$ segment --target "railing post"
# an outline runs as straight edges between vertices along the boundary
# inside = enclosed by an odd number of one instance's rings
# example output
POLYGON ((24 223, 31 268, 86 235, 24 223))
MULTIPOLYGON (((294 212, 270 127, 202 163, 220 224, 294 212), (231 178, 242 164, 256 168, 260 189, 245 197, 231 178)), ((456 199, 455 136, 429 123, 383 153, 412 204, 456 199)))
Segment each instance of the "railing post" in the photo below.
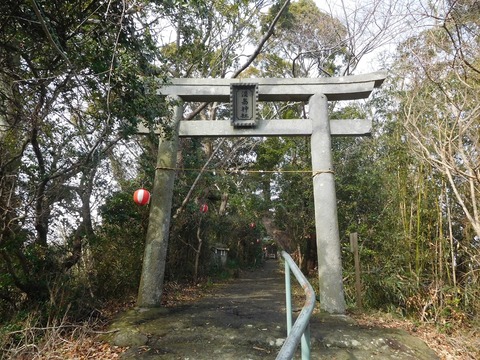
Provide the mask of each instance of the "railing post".
POLYGON ((287 337, 279 353, 275 360, 292 360, 298 344, 301 343, 301 348, 302 360, 310 360, 310 327, 309 322, 315 306, 315 293, 312 287, 288 253, 282 250, 282 256, 285 261, 285 276, 286 298, 287 337), (305 291, 306 299, 305 303, 293 326, 292 323, 292 311, 290 271, 293 273, 299 283, 305 291))
POLYGON ((310 324, 308 323, 304 333, 302 336, 301 341, 301 352, 302 360, 310 360, 311 353, 310 348, 310 343, 311 345, 310 338, 310 324))
POLYGON ((287 336, 290 335, 291 330, 292 326, 292 311, 291 290, 291 286, 290 267, 287 260, 286 262, 285 260, 285 278, 286 300, 286 312, 287 332, 287 336))

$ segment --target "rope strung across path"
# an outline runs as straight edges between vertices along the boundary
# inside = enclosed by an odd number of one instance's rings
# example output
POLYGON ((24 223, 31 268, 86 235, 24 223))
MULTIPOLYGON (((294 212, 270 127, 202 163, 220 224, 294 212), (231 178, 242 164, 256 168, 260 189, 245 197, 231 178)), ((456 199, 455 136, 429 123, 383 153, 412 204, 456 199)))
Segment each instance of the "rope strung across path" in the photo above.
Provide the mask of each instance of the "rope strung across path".
POLYGON ((262 174, 263 173, 312 173, 312 177, 322 174, 326 173, 335 174, 334 170, 315 170, 317 171, 309 170, 242 170, 234 169, 230 170, 220 169, 208 169, 188 168, 166 167, 156 167, 156 170, 184 171, 198 172, 202 171, 207 172, 205 171, 216 173, 214 172, 221 171, 226 172, 234 174, 258 173, 262 174))

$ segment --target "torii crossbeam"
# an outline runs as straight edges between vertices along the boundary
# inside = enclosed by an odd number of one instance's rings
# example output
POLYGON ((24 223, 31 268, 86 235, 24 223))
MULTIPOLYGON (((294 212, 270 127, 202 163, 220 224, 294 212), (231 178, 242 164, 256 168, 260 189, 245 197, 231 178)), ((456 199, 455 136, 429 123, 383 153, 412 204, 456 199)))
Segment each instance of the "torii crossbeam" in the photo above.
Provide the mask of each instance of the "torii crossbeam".
MULTIPOLYGON (((386 72, 377 72, 368 74, 340 77, 309 79, 176 79, 161 89, 159 95, 166 96, 179 100, 175 113, 175 136, 167 138, 161 136, 159 147, 142 273, 137 304, 140 307, 160 306, 168 241, 175 172, 170 170, 176 167, 178 137, 282 136, 311 136, 312 166, 319 280, 320 290, 320 308, 330 313, 345 313, 345 303, 342 279, 341 253, 331 146, 331 136, 360 136, 369 134, 371 129, 371 120, 328 120, 328 101, 351 100, 367 98, 374 88, 380 87, 386 76, 386 72), (258 91, 258 101, 309 101, 309 118, 294 120, 258 120, 254 127, 233 127, 229 121, 219 120, 215 121, 183 120, 183 102, 229 102, 231 94, 231 85, 255 84, 258 91)), ((149 129, 139 128, 139 133, 147 133, 149 129)))

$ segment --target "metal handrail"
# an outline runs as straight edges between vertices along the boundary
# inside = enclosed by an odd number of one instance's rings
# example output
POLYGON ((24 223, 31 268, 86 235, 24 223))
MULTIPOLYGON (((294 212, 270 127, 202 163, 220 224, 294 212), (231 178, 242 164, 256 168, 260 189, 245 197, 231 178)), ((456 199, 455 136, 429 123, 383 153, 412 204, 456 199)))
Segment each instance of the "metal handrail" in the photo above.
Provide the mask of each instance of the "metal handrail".
POLYGON ((310 318, 314 308, 316 299, 314 290, 299 268, 287 252, 282 251, 282 256, 285 260, 285 274, 286 296, 287 335, 287 338, 275 360, 289 360, 293 358, 297 346, 301 341, 302 360, 310 360, 310 318), (291 287, 290 278, 290 271, 294 274, 297 280, 304 290, 306 297, 305 303, 293 326, 292 325, 291 287))

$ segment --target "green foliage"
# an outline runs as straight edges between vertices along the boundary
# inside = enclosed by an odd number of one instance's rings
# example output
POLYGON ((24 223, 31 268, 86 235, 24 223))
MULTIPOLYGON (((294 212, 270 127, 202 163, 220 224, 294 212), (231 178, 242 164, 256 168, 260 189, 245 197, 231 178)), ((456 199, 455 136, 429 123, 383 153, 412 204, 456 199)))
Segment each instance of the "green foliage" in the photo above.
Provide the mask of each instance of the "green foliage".
POLYGON ((139 206, 133 202, 132 195, 136 187, 131 186, 129 191, 124 191, 112 195, 100 209, 103 223, 97 234, 96 242, 90 244, 90 254, 89 259, 93 281, 92 287, 96 298, 105 300, 127 298, 137 293, 140 278, 146 229, 148 224, 148 206, 139 206))
POLYGON ((397 169, 390 167, 398 177, 391 184, 397 189, 398 197, 392 196, 399 220, 396 227, 402 243, 396 246, 398 252, 402 253, 403 271, 415 276, 420 293, 411 301, 412 307, 423 320, 454 322, 460 319, 459 312, 478 317, 478 302, 471 301, 479 286, 471 286, 477 279, 474 269, 478 269, 478 246, 475 237, 479 235, 478 216, 474 215, 479 196, 477 179, 467 175, 472 173, 472 166, 478 158, 478 65, 479 53, 478 42, 474 39, 478 37, 478 21, 468 16, 476 8, 469 3, 451 4, 445 26, 432 28, 421 32, 410 38, 399 47, 397 60, 394 66, 397 90, 391 94, 399 99, 398 110, 391 113, 398 123, 396 143, 403 146, 398 163, 397 169), (457 30, 469 28, 466 32, 457 30))
MULTIPOLYGON (((320 10, 312 0, 299 0, 289 5, 280 19, 270 46, 270 52, 257 59, 257 66, 263 71, 263 76, 287 75, 289 77, 313 77, 332 76, 338 73, 346 55, 343 43, 347 31, 341 22, 320 10), (275 75, 273 71, 278 71, 275 75)), ((283 2, 275 4, 271 7, 268 15, 264 17, 262 24, 263 33, 283 4, 283 2)))
MULTIPOLYGON (((86 317, 98 302, 133 295, 138 287, 149 208, 136 206, 130 197, 138 186, 150 187, 156 166, 156 135, 134 142, 130 141, 140 122, 149 127, 160 125, 170 135, 168 103, 157 96, 157 89, 170 77, 227 77, 240 63, 245 49, 256 45, 284 3, 275 2, 264 15, 264 1, 192 1, 86 2, 5 1, 0 4, 0 214, 0 318, 23 321, 24 309, 34 309, 41 302, 41 323, 69 312, 86 317), (158 32, 166 24, 174 24, 174 37, 159 45, 164 37, 158 32)), ((349 302, 353 302, 353 259, 346 240, 351 231, 359 234, 365 305, 411 315, 421 319, 454 324, 479 314, 478 261, 478 126, 479 63, 477 5, 467 1, 453 3, 443 25, 415 34, 401 45, 392 68, 393 80, 369 103, 331 108, 330 119, 375 118, 373 137, 333 139, 336 184, 346 291, 349 302)), ((177 172, 166 279, 187 281, 233 275, 238 268, 258 265, 262 258, 262 215, 273 215, 277 227, 287 235, 289 249, 298 251, 298 259, 311 256, 314 228, 311 177, 309 139, 284 137, 263 139, 181 140, 181 170, 177 172), (227 267, 221 267, 212 259, 212 247, 220 243, 230 249, 227 267), (211 167, 197 180, 198 171, 212 155, 211 167), (210 210, 204 215, 198 207, 205 202, 210 210), (242 169, 260 172, 242 174, 242 169)), ((264 49, 244 75, 258 77, 317 77, 339 75, 353 55, 346 52, 347 29, 340 21, 320 11, 312 0, 302 0, 290 3, 264 49)), ((262 103, 259 109, 262 118, 303 118, 309 109, 304 103, 262 103)), ((228 115, 228 105, 216 104, 198 116, 211 119, 228 115)))
POLYGON ((166 59, 162 67, 173 77, 208 77, 223 78, 234 68, 238 66, 238 58, 236 50, 243 47, 254 40, 253 32, 257 21, 266 4, 263 0, 249 1, 238 1, 232 2, 223 0, 207 1, 188 2, 188 6, 182 2, 175 3, 172 7, 165 9, 165 19, 172 24, 176 24, 176 38, 162 44, 162 53, 166 59))
POLYGON ((0 6, 0 65, 0 119, 1 123, 0 142, 0 207, 2 215, 0 239, 0 273, 5 274, 0 281, 1 315, 58 296, 58 301, 54 301, 61 308, 91 285, 86 274, 91 269, 83 269, 89 246, 99 242, 94 226, 92 201, 107 184, 109 163, 119 141, 126 141, 134 133, 139 123, 160 124, 166 108, 164 101, 156 95, 155 91, 163 80, 153 63, 160 59, 149 27, 143 27, 135 20, 134 13, 145 15, 155 4, 144 3, 138 8, 125 9, 126 3, 81 2, 67 3, 36 1, 4 1, 0 6), (67 284, 71 294, 52 291, 62 284, 67 284))
MULTIPOLYGON (((285 2, 283 1, 278 1, 272 5, 269 9, 268 14, 262 17, 261 26, 261 30, 264 34, 268 29, 269 25, 273 22, 273 20, 283 6, 285 2)), ((283 30, 287 30, 291 29, 294 17, 291 11, 290 12, 291 3, 286 6, 283 16, 279 20, 277 28, 283 30)))

